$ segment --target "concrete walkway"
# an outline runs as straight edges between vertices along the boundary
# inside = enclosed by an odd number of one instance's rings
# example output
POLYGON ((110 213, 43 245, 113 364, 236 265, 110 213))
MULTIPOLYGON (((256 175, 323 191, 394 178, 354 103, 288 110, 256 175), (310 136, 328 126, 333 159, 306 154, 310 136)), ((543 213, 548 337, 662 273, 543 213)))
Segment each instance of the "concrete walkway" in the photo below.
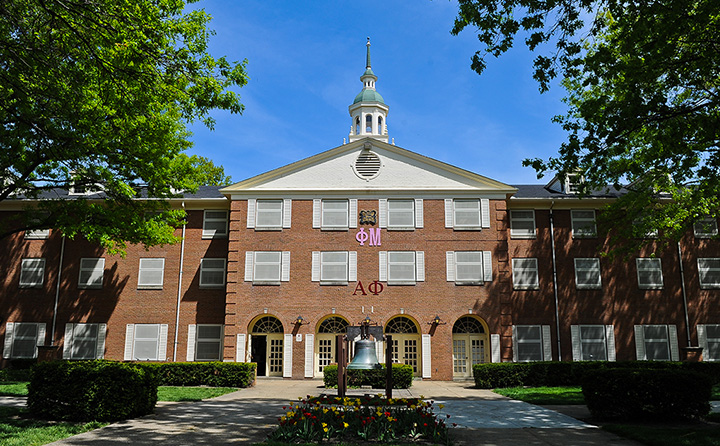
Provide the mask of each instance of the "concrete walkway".
MULTIPOLYGON (((308 395, 335 394, 333 389, 325 390, 320 380, 292 381, 277 379, 259 379, 254 387, 227 394, 211 400, 189 403, 158 402, 155 413, 141 418, 114 423, 103 428, 53 443, 53 445, 135 445, 154 444, 181 445, 217 445, 262 442, 276 426, 278 418, 284 414, 283 406, 308 395)), ((449 423, 456 422, 459 426, 450 430, 455 445, 530 446, 538 445, 583 446, 605 445, 628 446, 639 444, 618 437, 593 426, 553 410, 505 398, 488 390, 474 389, 471 382, 451 382, 415 381, 410 390, 394 391, 394 397, 424 397, 444 406, 441 410, 436 408, 435 413, 450 415, 449 423)), ((379 392, 370 390, 352 390, 349 395, 379 392)))

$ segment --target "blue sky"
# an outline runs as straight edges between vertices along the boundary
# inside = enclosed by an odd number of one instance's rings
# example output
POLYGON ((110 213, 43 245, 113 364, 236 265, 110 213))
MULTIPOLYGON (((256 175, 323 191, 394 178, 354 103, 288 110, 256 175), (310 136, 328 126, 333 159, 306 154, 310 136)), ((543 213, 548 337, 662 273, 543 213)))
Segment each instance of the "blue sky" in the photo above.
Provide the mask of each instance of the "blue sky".
POLYGON ((542 95, 532 77, 532 55, 521 42, 511 52, 498 59, 490 59, 486 72, 481 77, 470 69, 470 58, 481 46, 470 28, 457 37, 450 34, 457 11, 456 2, 445 0, 397 0, 348 2, 344 1, 260 1, 202 0, 192 6, 204 9, 214 17, 209 26, 215 30, 210 51, 215 57, 226 55, 230 61, 248 59, 249 84, 237 90, 246 109, 242 116, 215 111, 216 128, 212 132, 199 125, 192 125, 194 147, 189 153, 205 156, 222 165, 234 181, 239 181, 341 145, 351 129, 348 107, 362 86, 359 78, 365 68, 366 37, 371 37, 372 69, 378 77, 376 88, 390 108, 387 120, 388 133, 396 145, 509 184, 531 184, 539 182, 533 169, 521 166, 526 157, 548 157, 556 153, 565 135, 560 127, 550 121, 553 116, 564 112, 563 91, 558 85, 542 95))

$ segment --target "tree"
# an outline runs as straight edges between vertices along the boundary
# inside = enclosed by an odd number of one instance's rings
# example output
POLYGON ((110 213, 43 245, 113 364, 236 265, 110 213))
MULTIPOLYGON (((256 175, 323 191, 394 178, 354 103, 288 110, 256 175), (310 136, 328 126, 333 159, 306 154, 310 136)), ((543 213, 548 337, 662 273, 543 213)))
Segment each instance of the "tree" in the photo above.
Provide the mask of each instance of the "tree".
POLYGON ((239 63, 213 57, 208 53, 209 17, 203 10, 184 12, 185 0, 6 0, 0 7, 0 201, 21 197, 37 199, 40 204, 1 223, 0 234, 7 235, 27 228, 52 226, 70 237, 82 236, 112 251, 123 251, 127 242, 153 245, 174 242, 173 227, 181 223, 184 213, 170 210, 167 201, 178 190, 195 190, 201 181, 188 173, 213 164, 202 158, 189 157, 181 153, 191 146, 187 124, 198 120, 213 129, 212 109, 222 109, 241 114, 243 108, 238 95, 229 88, 246 84, 245 61, 239 63), (92 188, 103 190, 104 199, 50 200, 55 189, 92 188))
POLYGON ((183 179, 186 183, 181 190, 195 190, 200 186, 228 186, 232 184, 232 180, 230 176, 226 176, 222 166, 217 166, 209 159, 205 157, 195 155, 189 156, 183 152, 173 159, 173 165, 174 175, 183 179))
MULTIPOLYGON (((512 45, 512 39, 522 28, 530 33, 525 43, 533 50, 541 43, 555 43, 555 51, 535 59, 535 76, 544 92, 553 77, 561 74, 567 92, 568 114, 554 118, 568 133, 568 139, 560 148, 559 155, 548 160, 533 159, 523 162, 537 170, 540 175, 548 171, 568 173, 582 172, 585 180, 582 192, 608 188, 623 189, 621 198, 602 213, 599 219, 621 251, 630 251, 642 244, 642 235, 659 230, 660 240, 666 244, 679 239, 693 223, 706 216, 717 217, 720 203, 720 4, 712 0, 638 0, 621 2, 616 0, 562 2, 527 0, 463 1, 453 32, 457 33, 470 23, 480 27, 479 39, 485 43, 490 54, 499 55, 512 45), (513 14, 519 11, 523 17, 518 20, 513 14)), ((481 54, 475 54, 473 66, 480 73, 485 66, 481 54)))

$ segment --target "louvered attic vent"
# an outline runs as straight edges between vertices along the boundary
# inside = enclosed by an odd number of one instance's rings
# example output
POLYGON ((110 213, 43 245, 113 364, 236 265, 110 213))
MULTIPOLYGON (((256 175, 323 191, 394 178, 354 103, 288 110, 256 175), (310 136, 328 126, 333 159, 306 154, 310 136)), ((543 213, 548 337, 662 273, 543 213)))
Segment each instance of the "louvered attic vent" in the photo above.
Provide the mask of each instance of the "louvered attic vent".
POLYGON ((368 151, 362 151, 356 160, 354 167, 357 173, 361 178, 370 179, 377 175, 381 166, 381 160, 375 153, 368 151))

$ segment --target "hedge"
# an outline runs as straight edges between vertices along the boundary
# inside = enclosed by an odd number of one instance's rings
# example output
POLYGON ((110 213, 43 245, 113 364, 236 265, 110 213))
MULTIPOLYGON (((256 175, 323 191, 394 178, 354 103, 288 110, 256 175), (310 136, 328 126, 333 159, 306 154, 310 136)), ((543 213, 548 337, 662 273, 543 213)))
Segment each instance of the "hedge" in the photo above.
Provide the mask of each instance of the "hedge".
POLYGON ((476 388, 493 388, 527 386, 557 386, 580 385, 583 377, 588 371, 620 368, 625 369, 663 369, 695 371, 709 377, 713 385, 720 383, 720 362, 693 362, 645 361, 625 361, 619 362, 597 361, 589 361, 567 362, 554 361, 550 362, 500 363, 491 363, 477 364, 472 367, 476 388))
POLYGON ((157 383, 153 373, 145 368, 131 364, 100 360, 92 361, 55 361, 38 363, 31 370, 27 404, 30 413, 35 417, 56 420, 83 421, 113 421, 136 417, 152 413, 157 400, 157 383))
MULTIPOLYGON (((348 370, 348 387, 372 386, 375 389, 384 389, 386 381, 386 369, 385 364, 381 364, 382 368, 370 370, 348 370)), ((392 364, 392 387, 395 389, 406 389, 411 387, 413 378, 413 370, 411 366, 404 364, 392 364)), ((324 367, 323 371, 324 377, 323 377, 325 388, 331 388, 337 387, 338 371, 337 365, 329 365, 324 367)))
POLYGON ((189 362, 167 363, 136 363, 136 365, 153 372, 157 378, 158 385, 173 386, 200 386, 223 387, 235 387, 244 388, 253 385, 255 380, 256 364, 252 363, 218 362, 189 362))
POLYGON ((0 382, 15 381, 30 381, 30 369, 2 369, 0 372, 0 382))
POLYGON ((701 373, 678 369, 647 369, 617 368, 611 369, 587 371, 582 381, 582 391, 588 408, 594 417, 600 419, 669 420, 701 418, 709 414, 712 385, 709 377, 701 373))

